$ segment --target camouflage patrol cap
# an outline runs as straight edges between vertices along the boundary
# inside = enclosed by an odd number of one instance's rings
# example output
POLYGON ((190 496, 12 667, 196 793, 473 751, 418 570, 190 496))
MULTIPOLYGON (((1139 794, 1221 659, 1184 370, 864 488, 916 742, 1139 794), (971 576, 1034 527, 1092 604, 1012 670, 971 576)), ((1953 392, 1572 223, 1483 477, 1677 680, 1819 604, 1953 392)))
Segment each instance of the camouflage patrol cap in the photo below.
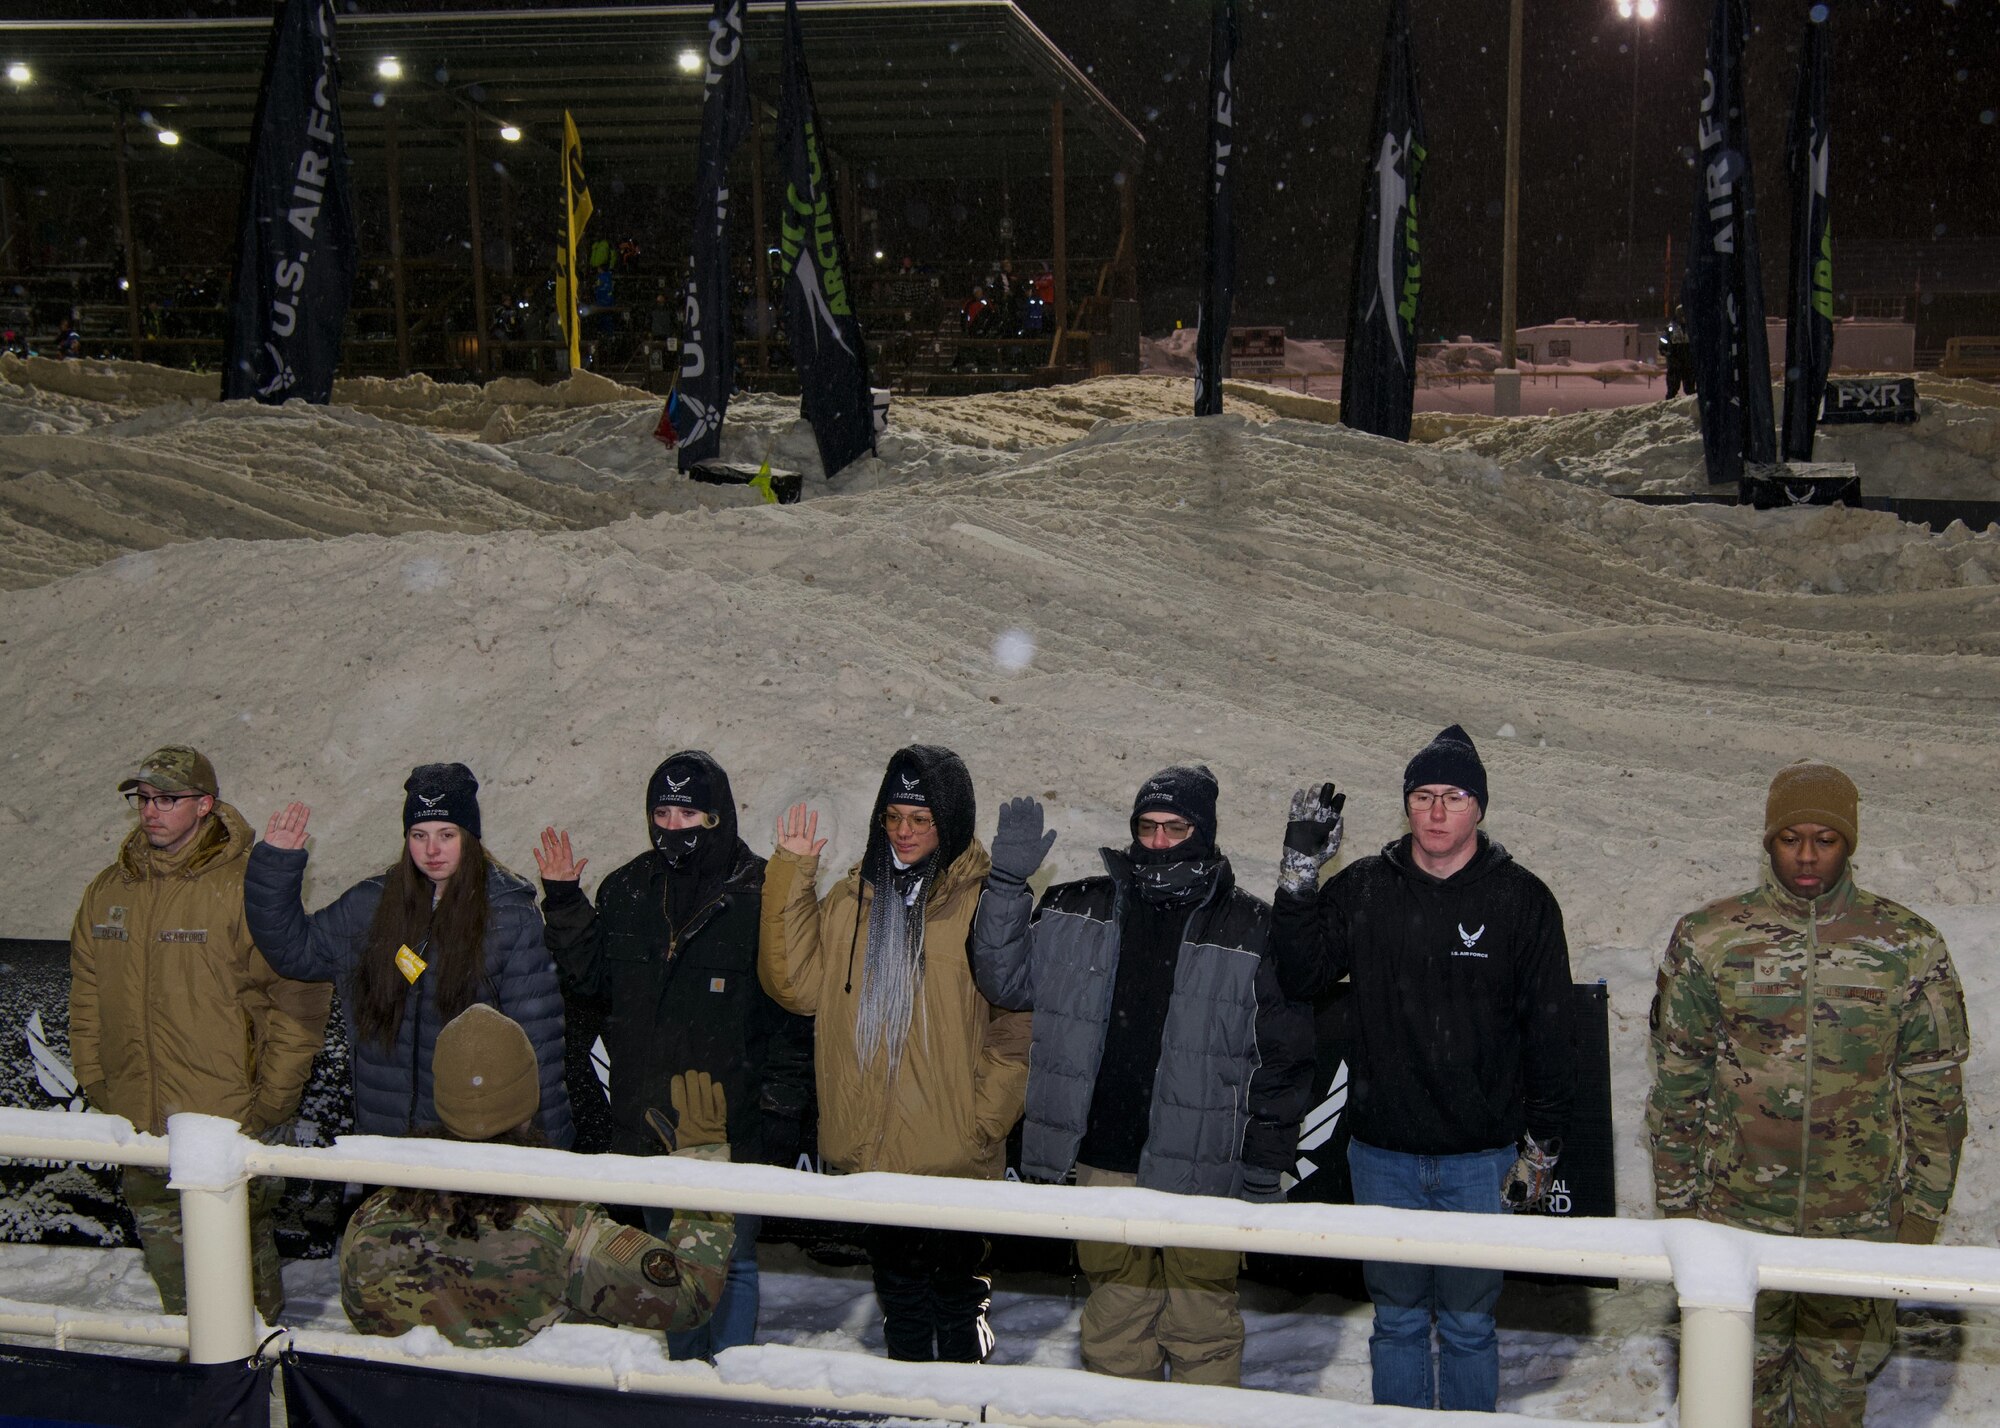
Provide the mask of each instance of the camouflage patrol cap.
POLYGON ((464 1140, 479 1141, 499 1136, 530 1121, 540 1108, 539 1069, 534 1047, 519 1024, 491 1006, 476 1003, 451 1021, 438 1035, 433 1059, 434 1103, 439 1120, 450 1133, 464 1140))
POLYGON ((144 784, 166 793, 198 793, 219 796, 218 781, 212 764, 205 756, 191 747, 170 745, 156 749, 142 760, 134 773, 117 786, 122 794, 144 784))
POLYGON ((1763 841, 1767 849, 1780 831, 1803 824, 1818 824, 1843 834, 1850 855, 1858 845, 1858 790, 1850 778, 1832 765, 1812 760, 1801 760, 1786 767, 1775 776, 1769 789, 1763 841))

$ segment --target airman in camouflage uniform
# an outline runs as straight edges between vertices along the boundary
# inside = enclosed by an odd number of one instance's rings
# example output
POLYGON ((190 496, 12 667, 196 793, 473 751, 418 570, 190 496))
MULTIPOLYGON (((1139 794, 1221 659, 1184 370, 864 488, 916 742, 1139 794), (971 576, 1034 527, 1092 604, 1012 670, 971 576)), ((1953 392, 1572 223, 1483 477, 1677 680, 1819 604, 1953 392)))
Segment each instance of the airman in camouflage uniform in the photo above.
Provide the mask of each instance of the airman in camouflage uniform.
MULTIPOLYGON (((1780 772, 1769 791, 1765 840, 1771 858, 1759 888, 1709 905, 1679 921, 1664 957, 1651 1014, 1655 1075, 1648 1111, 1657 1204, 1666 1216, 1692 1216, 1761 1232, 1931 1244, 1949 1205, 1966 1128, 1961 1068, 1970 1047, 1962 995, 1945 944, 1935 928, 1907 908, 1856 888, 1846 862, 1857 841, 1858 792, 1839 769, 1804 761, 1780 772)), ((1860 1425, 1869 1379, 1886 1360, 1895 1329, 1893 1300, 1773 1293, 1759 1296, 1754 1418, 1756 1425, 1860 1425)))
MULTIPOLYGON (((664 1331, 692 1329, 708 1319, 722 1291, 734 1238, 733 1215, 677 1212, 664 1240, 616 1222, 601 1206, 389 1188, 378 1191, 356 1211, 342 1242, 340 1269, 342 1307, 359 1333, 393 1336, 427 1323, 456 1345, 475 1348, 519 1345, 558 1319, 628 1325, 664 1331)), ((435 1103, 447 1133, 464 1140, 515 1139, 539 1108, 538 1073, 533 1048, 519 1026, 491 1007, 474 1005, 440 1033, 434 1065, 435 1103)), ((705 1072, 672 1078, 678 1154, 727 1160, 725 1093, 705 1072)))

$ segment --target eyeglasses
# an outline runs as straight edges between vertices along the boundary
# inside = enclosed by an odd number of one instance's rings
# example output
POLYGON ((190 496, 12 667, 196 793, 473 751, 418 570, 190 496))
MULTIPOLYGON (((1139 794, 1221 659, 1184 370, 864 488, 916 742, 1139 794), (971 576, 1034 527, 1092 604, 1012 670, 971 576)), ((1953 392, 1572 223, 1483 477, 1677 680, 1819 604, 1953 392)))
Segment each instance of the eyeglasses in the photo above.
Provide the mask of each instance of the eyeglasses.
POLYGON ((1155 819, 1142 817, 1135 821, 1137 833, 1140 838, 1160 834, 1177 841, 1190 836, 1195 828, 1191 822, 1180 819, 1155 819))
POLYGON ((142 811, 148 808, 164 812, 170 811, 179 802, 208 796, 199 792, 148 795, 132 790, 125 795, 127 803, 134 809, 142 811))
POLYGON ((922 812, 906 814, 886 810, 881 821, 884 829, 892 832, 904 827, 915 833, 929 832, 936 825, 932 814, 922 812))
POLYGON ((1475 795, 1461 789, 1451 789, 1441 794, 1419 789, 1407 794, 1407 807, 1411 813, 1426 813, 1441 802, 1448 813, 1461 813, 1476 803, 1475 795))

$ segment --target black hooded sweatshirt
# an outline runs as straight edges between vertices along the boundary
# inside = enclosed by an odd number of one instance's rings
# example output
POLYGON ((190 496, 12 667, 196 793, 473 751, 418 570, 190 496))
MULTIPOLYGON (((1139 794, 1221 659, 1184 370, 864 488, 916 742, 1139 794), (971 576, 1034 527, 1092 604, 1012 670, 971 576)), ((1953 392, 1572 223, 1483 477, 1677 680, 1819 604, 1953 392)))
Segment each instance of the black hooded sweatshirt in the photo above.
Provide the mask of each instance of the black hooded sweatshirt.
MULTIPOLYGON (((733 1159, 790 1162, 811 1097, 811 1022, 780 1009, 761 988, 756 969, 764 861, 741 842, 729 777, 706 753, 684 752, 664 761, 703 764, 719 825, 703 833, 697 854, 673 868, 656 845, 603 879, 595 910, 576 881, 545 881, 546 941, 568 996, 599 999, 608 1005, 603 1034, 609 1062, 613 1153, 650 1154, 665 1150, 643 1118, 649 1107, 669 1114, 671 1076, 691 1070, 707 1071, 724 1086, 733 1159)), ((651 791, 662 775, 655 771, 644 812, 648 842, 655 842, 651 791)))
POLYGON ((1344 978, 1351 978, 1354 998, 1348 1109, 1353 1136, 1377 1148, 1422 1155, 1462 1154, 1514 1145, 1525 1129, 1542 1141, 1562 1135, 1571 1106, 1572 1056, 1567 1012, 1571 978, 1560 909, 1550 889, 1483 833, 1468 865, 1441 882, 1415 866, 1408 835, 1344 869, 1313 895, 1277 894, 1269 947, 1287 996, 1313 999, 1344 978))

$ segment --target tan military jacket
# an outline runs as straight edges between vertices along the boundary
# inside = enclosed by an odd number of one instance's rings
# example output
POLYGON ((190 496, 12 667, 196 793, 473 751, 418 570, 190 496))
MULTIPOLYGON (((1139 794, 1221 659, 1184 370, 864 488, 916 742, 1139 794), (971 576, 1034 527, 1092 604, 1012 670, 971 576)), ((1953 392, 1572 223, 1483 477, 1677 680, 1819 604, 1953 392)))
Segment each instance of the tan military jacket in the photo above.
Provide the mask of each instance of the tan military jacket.
POLYGON ((1661 966, 1651 1016, 1655 1075, 1648 1111, 1657 1202, 1663 1213, 1687 1213, 1767 1232, 1888 1240, 1905 1213, 1941 1222, 1949 1205, 1966 1128, 1961 1068, 1970 1046, 1962 994, 1944 942, 1934 927, 1904 907, 1855 888, 1850 874, 1810 903, 1787 893, 1768 866, 1760 888, 1706 906, 1678 922, 1661 966))
POLYGON ((71 934, 70 1042, 74 1074, 93 1108, 124 1116, 142 1131, 164 1132, 167 1116, 183 1111, 229 1117, 255 1134, 293 1115, 324 1036, 332 985, 279 978, 256 948, 245 924, 242 881, 254 834, 235 808, 220 802, 192 842, 176 856, 158 854, 135 827, 115 861, 89 884, 71 934))
POLYGON ((872 890, 862 881, 858 865, 821 900, 814 897, 818 860, 778 849, 767 864, 760 928, 759 974, 768 993, 787 1010, 816 1017, 815 1060, 819 1099, 819 1150, 828 1169, 996 1178, 1004 1173, 1004 1141, 1023 1108, 1032 1016, 993 1007, 976 989, 967 949, 971 926, 991 860, 976 839, 946 870, 926 908, 922 993, 895 1082, 890 1083, 884 1051, 867 1068, 858 1064, 854 1040, 872 890))

